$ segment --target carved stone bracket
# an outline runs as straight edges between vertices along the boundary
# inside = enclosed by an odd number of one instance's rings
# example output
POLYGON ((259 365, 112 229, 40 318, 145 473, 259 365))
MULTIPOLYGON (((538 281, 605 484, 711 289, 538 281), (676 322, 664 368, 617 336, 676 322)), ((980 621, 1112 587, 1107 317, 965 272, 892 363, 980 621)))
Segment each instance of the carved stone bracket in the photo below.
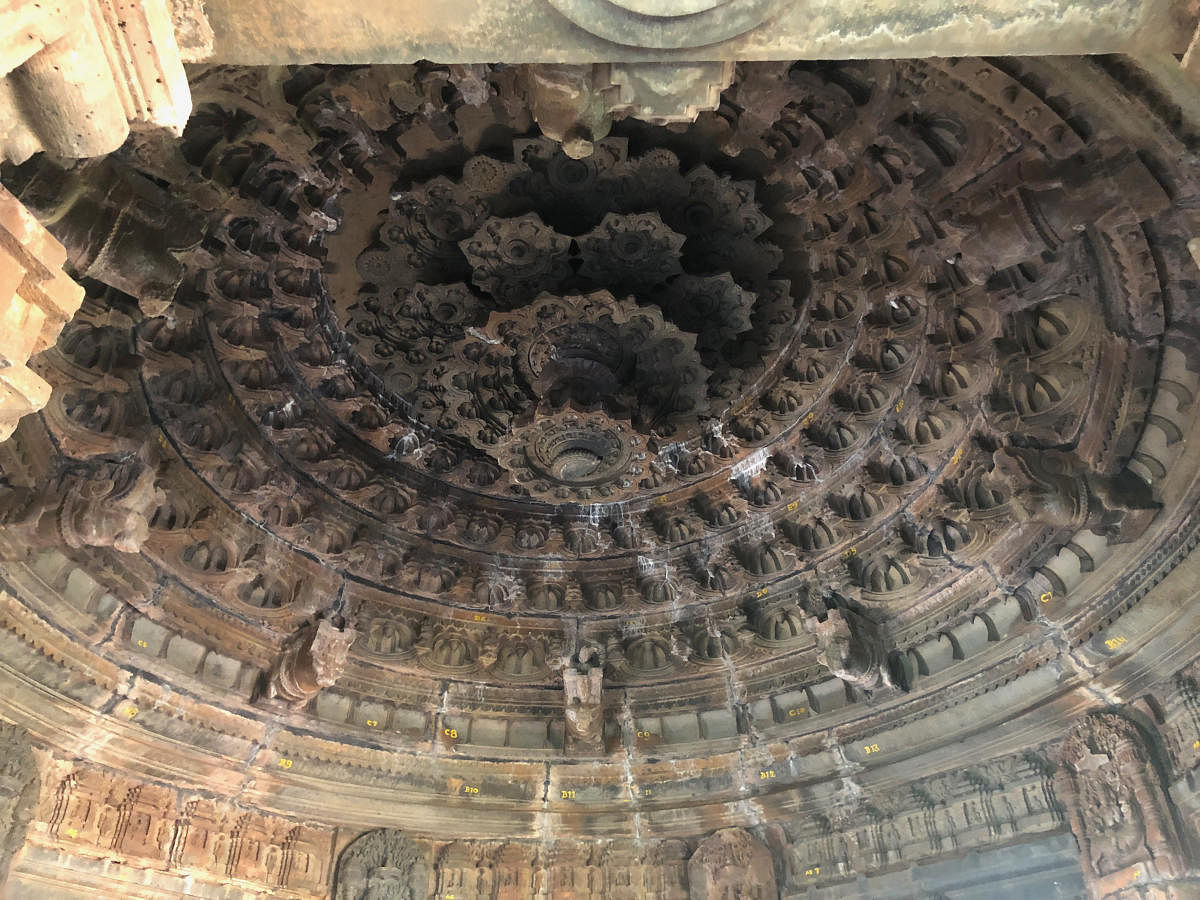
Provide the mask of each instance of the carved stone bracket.
POLYGON ((357 637, 357 631, 338 614, 303 626, 288 641, 279 657, 267 675, 264 696, 269 699, 279 699, 294 707, 301 707, 318 694, 322 688, 332 686, 342 673, 350 646, 357 637))
POLYGON ((157 486, 153 468, 137 460, 123 463, 93 461, 35 488, 15 488, 0 501, 0 522, 9 527, 22 527, 28 530, 31 539, 64 544, 72 548, 93 547, 112 547, 120 552, 137 553, 149 536, 149 522, 154 512, 166 499, 164 491, 157 486))
POLYGON ((80 275, 99 280, 136 298, 146 316, 161 315, 167 310, 184 275, 184 268, 175 254, 198 244, 204 232, 199 218, 151 180, 108 159, 95 163, 85 163, 67 173, 50 164, 28 165, 19 178, 21 199, 67 250, 66 263, 80 275))
POLYGON ((604 660, 602 651, 597 647, 588 646, 580 649, 574 659, 566 658, 559 661, 562 671, 566 728, 572 743, 580 752, 597 753, 602 750, 602 705, 604 660))

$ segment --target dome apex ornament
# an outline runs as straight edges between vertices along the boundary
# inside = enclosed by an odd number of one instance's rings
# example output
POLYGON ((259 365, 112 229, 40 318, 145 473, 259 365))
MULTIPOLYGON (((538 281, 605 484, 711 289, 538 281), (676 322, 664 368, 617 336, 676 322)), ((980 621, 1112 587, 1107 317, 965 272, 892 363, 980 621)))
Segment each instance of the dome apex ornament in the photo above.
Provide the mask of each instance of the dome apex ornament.
POLYGON ((568 408, 546 416, 541 416, 527 428, 515 430, 497 446, 502 459, 513 474, 514 488, 533 497, 541 497, 550 502, 612 500, 633 492, 647 455, 642 437, 632 432, 628 425, 610 419, 602 413, 580 413, 568 408))

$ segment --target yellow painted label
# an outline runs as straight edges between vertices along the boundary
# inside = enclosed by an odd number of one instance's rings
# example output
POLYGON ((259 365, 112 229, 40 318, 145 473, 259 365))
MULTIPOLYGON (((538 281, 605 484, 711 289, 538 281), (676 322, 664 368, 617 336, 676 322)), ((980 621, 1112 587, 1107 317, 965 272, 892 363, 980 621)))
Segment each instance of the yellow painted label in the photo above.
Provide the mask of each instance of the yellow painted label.
POLYGON ((765 587, 758 590, 754 593, 755 598, 761 598, 768 595, 770 589, 765 587))
POLYGON ((576 790, 560 790, 561 799, 576 799, 576 790))
POLYGON ((1110 650, 1115 650, 1128 642, 1128 639, 1122 636, 1111 638, 1105 640, 1105 646, 1110 650))
POLYGON ((457 729, 449 728, 445 728, 443 731, 443 735, 451 739, 457 739, 459 735, 458 734, 457 729))
POLYGON ((655 735, 651 732, 642 730, 638 730, 636 734, 637 738, 642 739, 646 739, 653 738, 655 735))
POLYGON ((895 406, 895 411, 899 412, 903 410, 905 403, 905 399, 900 399, 895 406))
POLYGON ((280 758, 278 761, 278 766, 285 769, 289 769, 293 767, 293 760, 289 758, 280 758))
POLYGON ((809 412, 803 419, 801 424, 805 427, 811 424, 815 419, 815 412, 809 412))
POLYGON ((843 558, 847 559, 857 555, 857 550, 856 546, 852 546, 843 553, 843 558))
POLYGON ((776 773, 774 769, 769 769, 765 770, 760 770, 759 777, 760 775, 760 780, 767 779, 773 779, 776 777, 776 773))
POLYGON ((79 833, 75 827, 68 827, 65 831, 68 837, 77 838, 79 833))
POLYGON ((124 711, 128 718, 134 718, 138 713, 138 708, 131 706, 132 707, 127 707, 124 711))
POLYGON ((463 793, 474 795, 480 794, 480 790, 477 786, 464 785, 463 789, 463 793))
POLYGON ((864 745, 864 752, 869 755, 870 754, 881 752, 881 747, 877 744, 873 744, 869 745, 864 745))
POLYGON ((1040 602, 1044 604, 1053 601, 1053 593, 1048 591, 1042 593, 1039 598, 1040 602))
POLYGON ((477 622, 487 622, 487 616, 483 614, 474 614, 473 620, 477 622))
POLYGON ((790 512, 798 509, 799 505, 799 501, 790 501, 786 506, 786 510, 790 512))
POLYGON ((796 717, 804 715, 807 712, 806 707, 798 707, 789 709, 787 713, 788 717, 796 717))
POLYGON ((144 639, 140 639, 136 641, 136 645, 141 648, 148 648, 148 643, 144 639))
POLYGON ((820 874, 820 866, 814 866, 805 870, 805 876, 810 877, 816 876, 820 874))
POLYGON ((367 727, 378 727, 379 723, 378 720, 372 719, 366 719, 365 723, 367 727))

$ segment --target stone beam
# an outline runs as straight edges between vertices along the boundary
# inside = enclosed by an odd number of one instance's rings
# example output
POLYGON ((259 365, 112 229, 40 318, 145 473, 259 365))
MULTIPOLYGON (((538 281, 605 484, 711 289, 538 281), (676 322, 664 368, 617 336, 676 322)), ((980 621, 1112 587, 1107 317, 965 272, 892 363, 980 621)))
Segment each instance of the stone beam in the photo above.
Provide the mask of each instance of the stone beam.
POLYGON ((428 58, 451 64, 495 61, 568 63, 727 60, 871 58, 1009 54, 1184 52, 1196 22, 1183 3, 1161 0, 1144 3, 1059 0, 1033 5, 1006 0, 960 3, 943 0, 847 4, 832 0, 792 3, 781 0, 536 0, 456 0, 452 3, 417 0, 349 6, 333 0, 297 5, 281 0, 210 0, 204 5, 215 36, 210 61, 241 64, 340 63, 396 63, 428 58))

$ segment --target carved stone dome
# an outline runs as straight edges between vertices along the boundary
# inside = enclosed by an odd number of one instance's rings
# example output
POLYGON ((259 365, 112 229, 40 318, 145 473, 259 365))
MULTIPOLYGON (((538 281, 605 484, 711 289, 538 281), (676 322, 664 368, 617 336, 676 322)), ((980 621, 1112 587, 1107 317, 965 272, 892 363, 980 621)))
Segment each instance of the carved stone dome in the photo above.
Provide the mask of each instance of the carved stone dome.
MULTIPOLYGON (((0 450, 5 589, 38 627, 11 625, 9 634, 63 670, 55 690, 101 709, 136 703, 136 718, 96 726, 106 765, 146 750, 148 771, 219 784, 254 804, 352 829, 389 826, 448 839, 584 837, 687 839, 721 826, 787 824, 792 888, 850 878, 832 839, 854 821, 899 821, 900 812, 862 805, 890 783, 880 761, 910 761, 914 778, 932 778, 954 754, 1009 753, 1000 722, 1031 709, 1011 778, 1036 783, 1044 721, 1143 683, 1133 670, 1092 689, 1126 641, 1137 642, 1138 602, 1197 542, 1195 469, 1177 464, 1194 433, 1197 304, 1190 246, 1200 185, 1187 134, 1148 105, 1131 124, 1109 102, 1136 89, 1100 63, 957 59, 900 62, 744 64, 718 111, 670 128, 626 118, 579 160, 532 127, 528 98, 505 67, 488 68, 484 96, 468 98, 442 67, 296 67, 283 74, 215 67, 195 81, 196 110, 178 144, 130 146, 119 158, 127 174, 170 187, 194 231, 171 307, 146 314, 133 296, 93 283, 81 314, 36 366, 55 392, 0 450), (64 661, 58 641, 84 651, 64 661)), ((13 187, 30 199, 55 193, 47 165, 17 169, 13 187)), ((932 823, 941 803, 913 792, 932 823)), ((465 869, 473 850, 441 849, 465 869)))

